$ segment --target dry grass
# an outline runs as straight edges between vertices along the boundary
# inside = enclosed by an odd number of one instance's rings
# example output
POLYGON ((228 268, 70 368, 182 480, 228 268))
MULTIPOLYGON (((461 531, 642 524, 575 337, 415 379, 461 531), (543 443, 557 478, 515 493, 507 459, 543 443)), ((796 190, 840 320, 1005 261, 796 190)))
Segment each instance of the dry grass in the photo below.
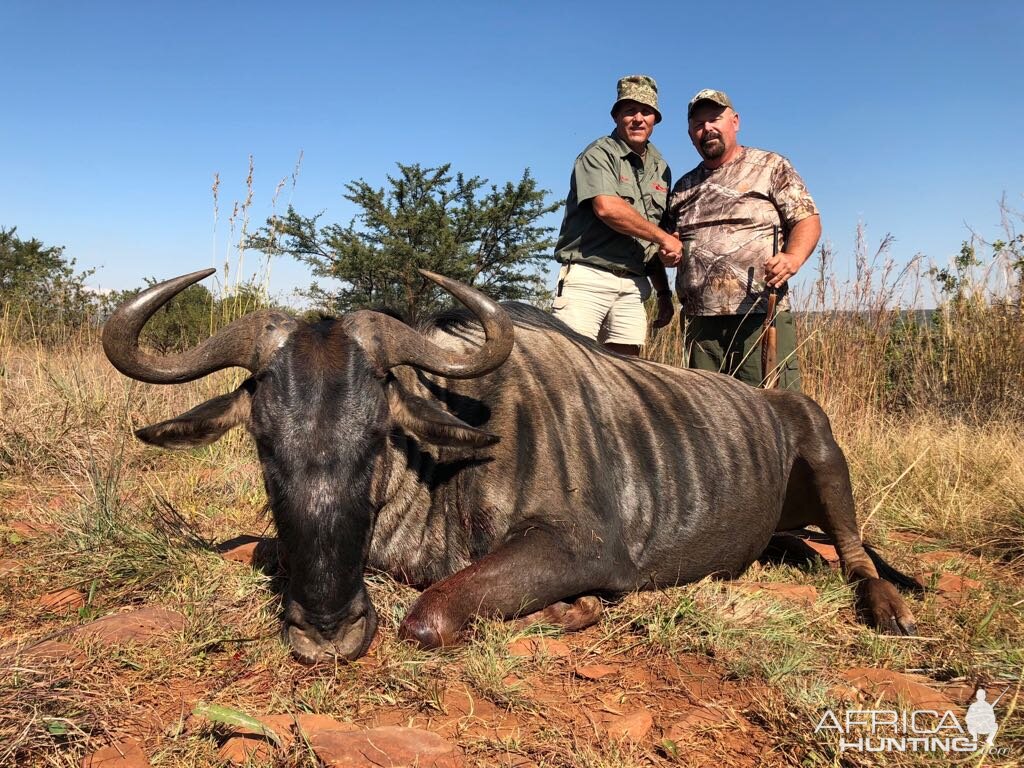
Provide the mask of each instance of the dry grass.
MULTIPOLYGON (((863 229, 858 229, 855 278, 841 282, 834 274, 835 255, 827 242, 804 268, 818 275, 812 286, 791 296, 798 327, 798 351, 805 389, 838 422, 858 420, 865 411, 871 417, 880 412, 918 417, 939 415, 980 425, 991 421, 1016 423, 1024 419, 1024 315, 1021 300, 1021 278, 1024 273, 1023 244, 1012 251, 1002 248, 986 266, 965 257, 946 270, 927 265, 920 255, 898 269, 890 254, 892 239, 887 235, 871 253, 863 229), (912 308, 938 305, 939 309, 926 312, 912 308)), ((683 359, 682 338, 676 323, 657 334, 645 354, 652 359, 674 365, 683 359)), ((973 241, 963 246, 972 254, 991 244, 973 241)))
MULTIPOLYGON (((70 766, 104 743, 137 734, 155 766, 216 766, 225 727, 187 717, 200 700, 254 714, 315 712, 364 725, 411 724, 436 730, 462 748, 470 765, 565 766, 738 765, 934 765, 921 757, 841 755, 811 731, 823 708, 844 706, 835 692, 840 670, 860 665, 917 672, 949 694, 981 684, 1020 684, 1024 627, 1024 441, 1019 432, 1020 316, 967 301, 924 342, 907 330, 890 300, 905 294, 875 273, 874 310, 808 314, 803 331, 806 387, 824 403, 851 464, 860 518, 868 535, 905 571, 944 570, 978 580, 984 587, 964 600, 945 602, 933 592, 914 605, 924 637, 908 639, 881 638, 854 621, 850 588, 828 567, 754 566, 748 580, 813 585, 819 598, 807 609, 710 580, 661 593, 636 594, 611 607, 597 628, 562 638, 568 655, 511 656, 507 645, 525 634, 551 636, 551 628, 479 621, 465 646, 440 653, 423 653, 396 641, 397 625, 416 592, 381 575, 370 575, 369 588, 380 615, 381 636, 368 658, 348 666, 305 668, 293 663, 278 638, 278 598, 273 577, 219 557, 212 545, 245 533, 273 536, 253 449, 243 434, 233 434, 211 447, 176 454, 144 447, 130 436, 133 428, 165 418, 233 386, 238 377, 227 372, 181 387, 143 386, 116 375, 88 334, 58 347, 13 343, 0 326, 0 556, 21 564, 0 578, 0 764, 70 766), (185 616, 185 630, 150 644, 112 649, 70 638, 69 631, 100 616, 144 605, 166 606, 185 616), (10 651, 51 636, 75 645, 82 657, 66 663, 31 664, 10 651), (608 737, 609 723, 642 708, 653 714, 654 729, 639 743, 608 737), (69 587, 82 591, 86 605, 71 612, 44 612, 34 600, 46 592, 69 587), (13 524, 27 521, 56 527, 38 538, 17 533, 13 524), (722 721, 680 727, 694 711, 717 711, 722 721), (575 670, 595 663, 612 667, 613 674, 592 681, 575 670), (864 365, 896 350, 911 357, 896 367, 864 365), (923 567, 919 559, 936 549, 956 552, 948 562, 923 567), (973 378, 990 388, 983 397, 966 385, 973 378)), ((985 764, 1008 764, 1021 759, 1024 730, 1018 713, 1004 720, 998 742, 1016 750, 985 764)), ((276 756, 276 765, 315 766, 316 760, 302 742, 276 756)), ((678 361, 678 338, 666 331, 653 353, 678 361)))

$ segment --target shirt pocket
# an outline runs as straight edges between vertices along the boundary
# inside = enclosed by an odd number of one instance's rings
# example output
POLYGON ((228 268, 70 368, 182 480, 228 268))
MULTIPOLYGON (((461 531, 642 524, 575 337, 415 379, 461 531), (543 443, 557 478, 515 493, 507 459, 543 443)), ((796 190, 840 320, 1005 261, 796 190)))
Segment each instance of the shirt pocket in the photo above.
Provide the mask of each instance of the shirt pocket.
POLYGON ((667 205, 667 194, 666 192, 656 188, 661 186, 660 182, 648 183, 648 188, 645 192, 645 204, 649 219, 656 225, 660 224, 663 218, 667 205))

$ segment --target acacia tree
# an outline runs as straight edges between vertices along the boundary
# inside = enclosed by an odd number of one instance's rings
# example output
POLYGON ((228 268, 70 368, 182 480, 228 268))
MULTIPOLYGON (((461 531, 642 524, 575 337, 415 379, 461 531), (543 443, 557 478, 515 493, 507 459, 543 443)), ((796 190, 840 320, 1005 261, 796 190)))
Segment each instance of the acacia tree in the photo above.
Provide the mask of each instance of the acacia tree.
MULTIPOLYGON (((260 285, 244 281, 233 287, 230 292, 218 298, 202 284, 191 285, 159 308, 145 325, 140 335, 141 343, 162 353, 184 350, 193 347, 235 319, 253 311, 274 306, 260 285)), ((158 282, 157 278, 145 278, 146 285, 142 288, 113 292, 103 297, 103 313, 108 316, 119 306, 158 282)))
POLYGON ((359 207, 360 213, 346 227, 338 224, 319 225, 320 215, 305 218, 290 207, 285 217, 272 217, 247 244, 270 255, 287 254, 310 266, 315 277, 339 281, 331 287, 314 282, 305 294, 321 308, 335 313, 382 305, 399 310, 411 322, 448 304, 448 296, 421 278, 416 269, 428 269, 482 289, 495 299, 537 301, 548 294, 536 268, 550 256, 553 228, 540 225, 539 220, 562 204, 545 204, 546 190, 538 189, 527 168, 518 182, 487 186, 488 180, 451 173, 449 164, 433 168, 399 164, 397 176, 387 176, 387 187, 375 188, 362 179, 347 183, 345 198, 359 207))
MULTIPOLYGON (((213 295, 204 285, 196 284, 188 287, 168 302, 161 306, 145 325, 139 337, 144 346, 150 347, 161 353, 183 350, 194 346, 210 335, 214 331, 215 303, 213 295)), ((142 288, 113 292, 104 297, 104 309, 107 316, 117 307, 133 298, 144 289, 150 287, 159 281, 154 278, 145 278, 146 285, 142 288)))
POLYGON ((84 282, 95 270, 76 272, 74 259, 66 260, 63 246, 47 246, 37 239, 23 240, 16 235, 16 227, 6 228, 0 227, 0 310, 19 313, 26 312, 31 321, 26 324, 26 330, 37 335, 44 340, 55 338, 62 332, 82 325, 91 318, 95 304, 95 298, 89 291, 84 282))

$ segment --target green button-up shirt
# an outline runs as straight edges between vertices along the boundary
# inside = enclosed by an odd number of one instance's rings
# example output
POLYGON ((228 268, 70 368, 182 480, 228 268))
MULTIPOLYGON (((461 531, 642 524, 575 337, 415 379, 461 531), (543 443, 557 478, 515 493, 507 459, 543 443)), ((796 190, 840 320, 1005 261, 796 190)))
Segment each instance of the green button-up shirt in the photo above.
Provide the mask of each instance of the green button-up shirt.
POLYGON ((625 199, 639 213, 654 224, 660 224, 666 208, 668 191, 671 187, 671 170, 654 144, 648 143, 645 158, 641 157, 613 133, 590 144, 575 161, 561 229, 555 249, 555 258, 562 263, 581 262, 600 267, 623 269, 637 275, 645 274, 645 262, 657 254, 658 247, 643 240, 616 232, 597 217, 593 210, 592 199, 598 195, 613 195, 625 199))

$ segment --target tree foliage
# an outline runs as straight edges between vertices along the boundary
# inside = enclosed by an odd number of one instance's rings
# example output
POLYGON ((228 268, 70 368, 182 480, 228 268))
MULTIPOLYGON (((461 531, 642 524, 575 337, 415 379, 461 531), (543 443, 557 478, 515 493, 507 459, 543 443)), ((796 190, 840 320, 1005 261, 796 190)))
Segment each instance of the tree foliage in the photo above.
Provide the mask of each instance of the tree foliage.
POLYGON ((943 268, 933 267, 930 272, 940 289, 941 293, 957 304, 961 304, 971 298, 973 273, 976 268, 981 266, 981 262, 976 255, 976 248, 972 242, 963 241, 959 252, 954 258, 952 267, 943 268))
MULTIPOLYGON (((254 310, 271 307, 272 303, 262 286, 251 282, 245 282, 233 287, 230 293, 218 298, 202 284, 191 285, 161 307, 147 322, 140 335, 141 345, 152 348, 161 353, 180 351, 194 346, 237 318, 254 310)), ((117 307, 137 295, 143 288, 111 293, 104 297, 104 314, 108 315, 117 307)), ((145 278, 146 287, 156 284, 158 280, 154 278, 145 278)))
MULTIPOLYGON (((210 335, 213 325, 215 301, 210 291, 204 285, 191 285, 158 310, 145 325, 140 336, 140 343, 161 353, 185 349, 195 345, 210 335)), ((139 293, 143 289, 131 289, 113 292, 104 297, 105 314, 109 315, 113 310, 139 293)), ((155 284, 158 280, 146 278, 147 286, 155 284)))
POLYGON ((23 240, 16 235, 16 227, 8 229, 0 228, 0 303, 8 312, 26 316, 28 320, 23 326, 40 338, 58 330, 62 331, 79 327, 91 318, 96 299, 83 282, 94 272, 90 270, 79 273, 75 272, 75 260, 65 260, 63 246, 46 246, 38 239, 23 240))
POLYGON ((450 298, 416 273, 422 267, 480 288, 496 300, 542 301, 547 293, 537 267, 550 257, 552 228, 540 225, 541 218, 558 209, 561 203, 545 204, 546 190, 540 190, 527 169, 518 182, 487 186, 488 180, 451 173, 449 164, 435 168, 398 164, 399 174, 387 177, 387 187, 375 188, 362 179, 347 184, 345 198, 360 208, 358 216, 346 226, 338 224, 319 225, 320 215, 306 218, 290 207, 285 216, 272 218, 247 244, 271 255, 287 254, 310 266, 315 277, 337 281, 336 286, 324 287, 315 282, 305 294, 321 308, 335 313, 386 304, 413 320, 447 305, 450 298))

